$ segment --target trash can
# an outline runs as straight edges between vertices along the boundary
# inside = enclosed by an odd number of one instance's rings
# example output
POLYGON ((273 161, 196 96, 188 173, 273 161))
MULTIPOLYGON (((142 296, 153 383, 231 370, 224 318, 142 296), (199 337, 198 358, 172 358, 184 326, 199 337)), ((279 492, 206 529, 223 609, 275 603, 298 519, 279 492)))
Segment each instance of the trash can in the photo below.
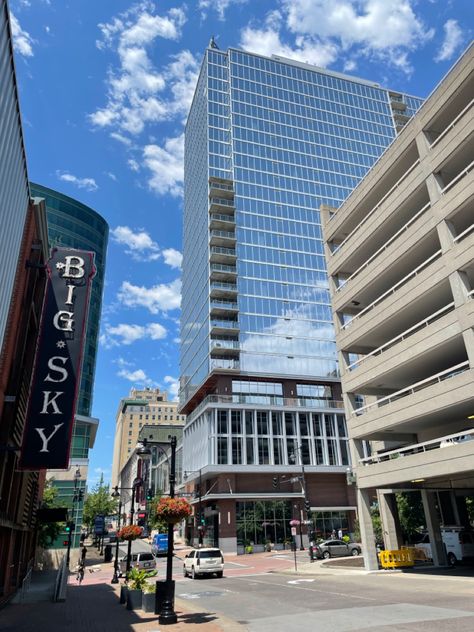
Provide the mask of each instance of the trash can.
POLYGON ((104 548, 104 562, 111 562, 113 558, 112 547, 111 545, 106 545, 104 548))
POLYGON ((156 581, 155 602, 155 614, 160 614, 162 610, 163 604, 168 596, 168 590, 169 592, 169 598, 174 604, 175 585, 175 581, 168 582, 165 580, 160 581, 156 581))

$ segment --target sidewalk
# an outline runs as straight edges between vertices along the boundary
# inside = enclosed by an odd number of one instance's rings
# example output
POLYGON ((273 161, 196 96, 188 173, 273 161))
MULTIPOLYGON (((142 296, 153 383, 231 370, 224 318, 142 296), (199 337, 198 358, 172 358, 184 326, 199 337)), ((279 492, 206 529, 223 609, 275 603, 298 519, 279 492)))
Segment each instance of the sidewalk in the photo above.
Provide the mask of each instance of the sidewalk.
MULTIPOLYGON (((7 605, 0 613, 0 632, 158 632, 168 629, 174 632, 192 632, 198 630, 208 632, 236 632, 244 629, 239 624, 221 617, 215 613, 193 610, 188 603, 176 598, 175 609, 178 616, 178 624, 161 627, 158 622, 158 615, 141 611, 130 611, 119 603, 120 584, 109 584, 113 574, 113 563, 104 564, 93 548, 89 546, 86 562, 86 572, 82 586, 77 584, 74 573, 70 574, 66 601, 62 603, 54 603, 49 601, 7 605)), ((76 562, 72 559, 71 569, 76 562)))

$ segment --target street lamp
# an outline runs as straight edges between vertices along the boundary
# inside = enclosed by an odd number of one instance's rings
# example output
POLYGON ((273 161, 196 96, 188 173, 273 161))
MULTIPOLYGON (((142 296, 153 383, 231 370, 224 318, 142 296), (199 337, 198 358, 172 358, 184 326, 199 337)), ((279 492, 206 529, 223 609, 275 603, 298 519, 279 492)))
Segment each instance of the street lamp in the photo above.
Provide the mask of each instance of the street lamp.
POLYGON ((189 475, 195 473, 199 473, 199 477, 198 510, 198 522, 197 526, 198 534, 198 544, 201 548, 203 544, 203 535, 204 530, 202 510, 202 467, 198 470, 194 471, 184 471, 184 479, 188 478, 189 475))
MULTIPOLYGON (((161 610, 158 621, 160 625, 177 624, 177 616, 174 610, 174 603, 175 587, 172 578, 172 568, 174 552, 174 524, 168 523, 168 541, 166 571, 166 575, 164 597, 161 610)), ((176 469, 176 452, 177 440, 176 436, 169 436, 169 443, 171 450, 169 473, 169 497, 174 499, 175 495, 176 469)), ((164 449, 157 442, 149 441, 145 438, 137 450, 137 455, 142 458, 149 459, 151 452, 148 445, 159 448, 168 461, 168 456, 164 449)))
POLYGON ((69 570, 70 558, 70 553, 72 541, 73 533, 75 530, 75 524, 74 520, 75 514, 76 503, 82 500, 82 490, 78 490, 78 485, 81 478, 81 474, 79 466, 77 467, 74 476, 74 494, 72 500, 72 520, 68 520, 67 524, 68 532, 68 541, 66 559, 66 566, 69 570))
MULTIPOLYGON (((130 519, 129 524, 133 525, 134 507, 136 490, 143 482, 141 478, 137 477, 133 481, 131 490, 132 492, 130 514, 130 519)), ((128 541, 127 551, 126 574, 126 578, 130 570, 131 562, 131 557, 132 541, 130 538, 128 541)))
MULTIPOLYGON (((117 535, 116 539, 115 554, 114 569, 114 573, 111 582, 113 584, 119 583, 118 572, 119 571, 118 564, 119 543, 119 539, 117 535)), ((114 491, 111 495, 113 499, 119 498, 118 515, 117 532, 120 530, 121 520, 122 502, 120 494, 118 490, 118 486, 115 486, 114 491)))
MULTIPOLYGON (((295 449, 299 451, 300 455, 301 475, 300 480, 302 487, 303 494, 304 500, 304 505, 306 517, 306 524, 309 525, 311 521, 310 520, 310 503, 307 496, 307 491, 305 477, 305 472, 303 460, 302 455, 302 445, 297 445, 295 449)), ((297 459, 294 452, 288 456, 291 463, 296 464, 297 459)), ((304 550, 303 542, 302 537, 301 524, 300 526, 300 550, 304 550)))

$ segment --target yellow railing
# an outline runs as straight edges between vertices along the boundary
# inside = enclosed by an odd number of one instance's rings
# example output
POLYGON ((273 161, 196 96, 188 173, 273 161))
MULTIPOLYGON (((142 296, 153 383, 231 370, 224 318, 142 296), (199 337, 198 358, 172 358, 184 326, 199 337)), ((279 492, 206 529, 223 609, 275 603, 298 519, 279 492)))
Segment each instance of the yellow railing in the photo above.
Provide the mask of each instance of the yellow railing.
POLYGON ((379 559, 381 564, 383 568, 393 568, 410 567, 414 565, 414 555, 412 549, 404 549, 402 550, 387 550, 379 552, 379 559))

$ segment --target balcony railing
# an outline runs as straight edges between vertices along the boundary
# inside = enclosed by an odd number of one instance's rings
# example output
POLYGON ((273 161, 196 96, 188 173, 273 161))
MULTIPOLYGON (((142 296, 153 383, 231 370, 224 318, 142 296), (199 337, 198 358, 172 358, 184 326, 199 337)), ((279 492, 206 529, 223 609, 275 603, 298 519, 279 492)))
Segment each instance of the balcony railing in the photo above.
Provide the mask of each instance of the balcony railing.
POLYGON ((226 320, 211 320, 211 326, 212 328, 233 329, 238 329, 239 327, 238 321, 226 320))
POLYGON ((404 388, 367 405, 356 409, 352 412, 352 416, 360 416, 374 409, 391 403, 397 400, 415 393, 436 384, 469 370, 469 360, 456 365, 437 374, 404 388))
POLYGON ((231 208, 234 208, 235 204, 236 203, 232 200, 227 199, 223 198, 211 197, 210 200, 210 204, 212 205, 219 206, 223 206, 231 208))
POLYGON ((234 274, 238 273, 237 272, 236 266, 232 266, 223 264, 213 263, 210 268, 212 273, 213 272, 224 272, 234 274))
POLYGON ((472 106, 474 102, 473 98, 468 104, 443 131, 433 142, 430 146, 431 149, 434 148, 449 131, 454 128, 459 121, 464 115, 472 106))
POLYGON ((212 213, 211 217, 211 221, 214 220, 218 220, 220 221, 227 222, 235 224, 235 220, 234 215, 230 214, 229 214, 212 213))
POLYGON ((471 171, 474 165, 474 161, 473 161, 464 169, 444 187, 441 192, 443 194, 447 193, 450 189, 454 186, 471 171))
POLYGON ((211 238, 213 237, 217 237, 227 239, 235 240, 235 233, 233 232, 214 229, 216 230, 211 230, 210 233, 211 238))
POLYGON ((455 237, 453 240, 456 244, 459 241, 461 241, 472 232, 474 231, 474 223, 467 228, 455 237))
POLYGON ((224 301, 213 299, 210 304, 211 308, 216 307, 214 308, 222 309, 237 310, 238 306, 237 302, 225 301, 224 301))
POLYGON ((342 401, 323 398, 306 398, 302 397, 292 398, 286 398, 277 396, 265 395, 236 394, 232 395, 220 395, 212 394, 205 397, 194 410, 191 417, 188 414, 187 423, 198 416, 206 406, 214 404, 230 406, 235 405, 259 405, 276 407, 295 408, 308 408, 317 410, 326 409, 332 409, 344 413, 344 404, 342 401))
POLYGON ((401 235, 429 208, 430 208, 432 203, 428 202, 405 224, 373 254, 353 273, 337 287, 336 292, 338 292, 347 285, 347 283, 356 277, 376 258, 383 252, 401 235))
POLYGON ((409 168, 379 201, 364 217, 361 221, 349 234, 339 245, 338 244, 330 254, 333 255, 340 250, 340 248, 346 244, 347 242, 370 218, 380 207, 383 203, 400 185, 407 176, 417 167, 420 162, 420 159, 417 159, 409 168))
POLYGON ((223 282, 212 282, 210 286, 211 292, 213 289, 217 290, 221 290, 231 292, 237 292, 237 285, 235 284, 223 282))
POLYGON ((388 290, 381 295, 374 301, 354 316, 348 322, 341 326, 341 329, 347 329, 356 320, 374 308, 388 296, 392 294, 402 286, 416 276, 435 260, 442 255, 442 250, 440 249, 432 255, 394 285, 388 290))
POLYGON ((452 302, 435 312, 422 321, 420 321, 397 336, 393 338, 376 349, 360 358, 348 366, 348 370, 351 371, 358 367, 361 363, 370 358, 381 354, 402 341, 408 338, 437 320, 447 313, 453 310, 455 306, 454 302, 452 302))
POLYGON ((211 339, 211 348, 213 349, 220 348, 225 349, 238 350, 240 349, 240 345, 239 341, 235 340, 215 339, 211 339))
POLYGON ((391 460, 411 455, 418 454, 436 449, 449 447, 462 444, 463 442, 474 440, 474 428, 457 433, 448 435, 435 439, 399 448, 393 450, 375 453, 369 457, 363 458, 358 461, 361 465, 366 466, 391 460))
POLYGON ((222 247, 216 246, 212 246, 210 250, 211 254, 225 255, 226 256, 235 257, 236 253, 235 249, 231 248, 222 247))
POLYGON ((211 358, 210 362, 210 366, 211 370, 216 369, 229 369, 236 370, 240 368, 240 363, 238 360, 228 359, 223 359, 211 358))

